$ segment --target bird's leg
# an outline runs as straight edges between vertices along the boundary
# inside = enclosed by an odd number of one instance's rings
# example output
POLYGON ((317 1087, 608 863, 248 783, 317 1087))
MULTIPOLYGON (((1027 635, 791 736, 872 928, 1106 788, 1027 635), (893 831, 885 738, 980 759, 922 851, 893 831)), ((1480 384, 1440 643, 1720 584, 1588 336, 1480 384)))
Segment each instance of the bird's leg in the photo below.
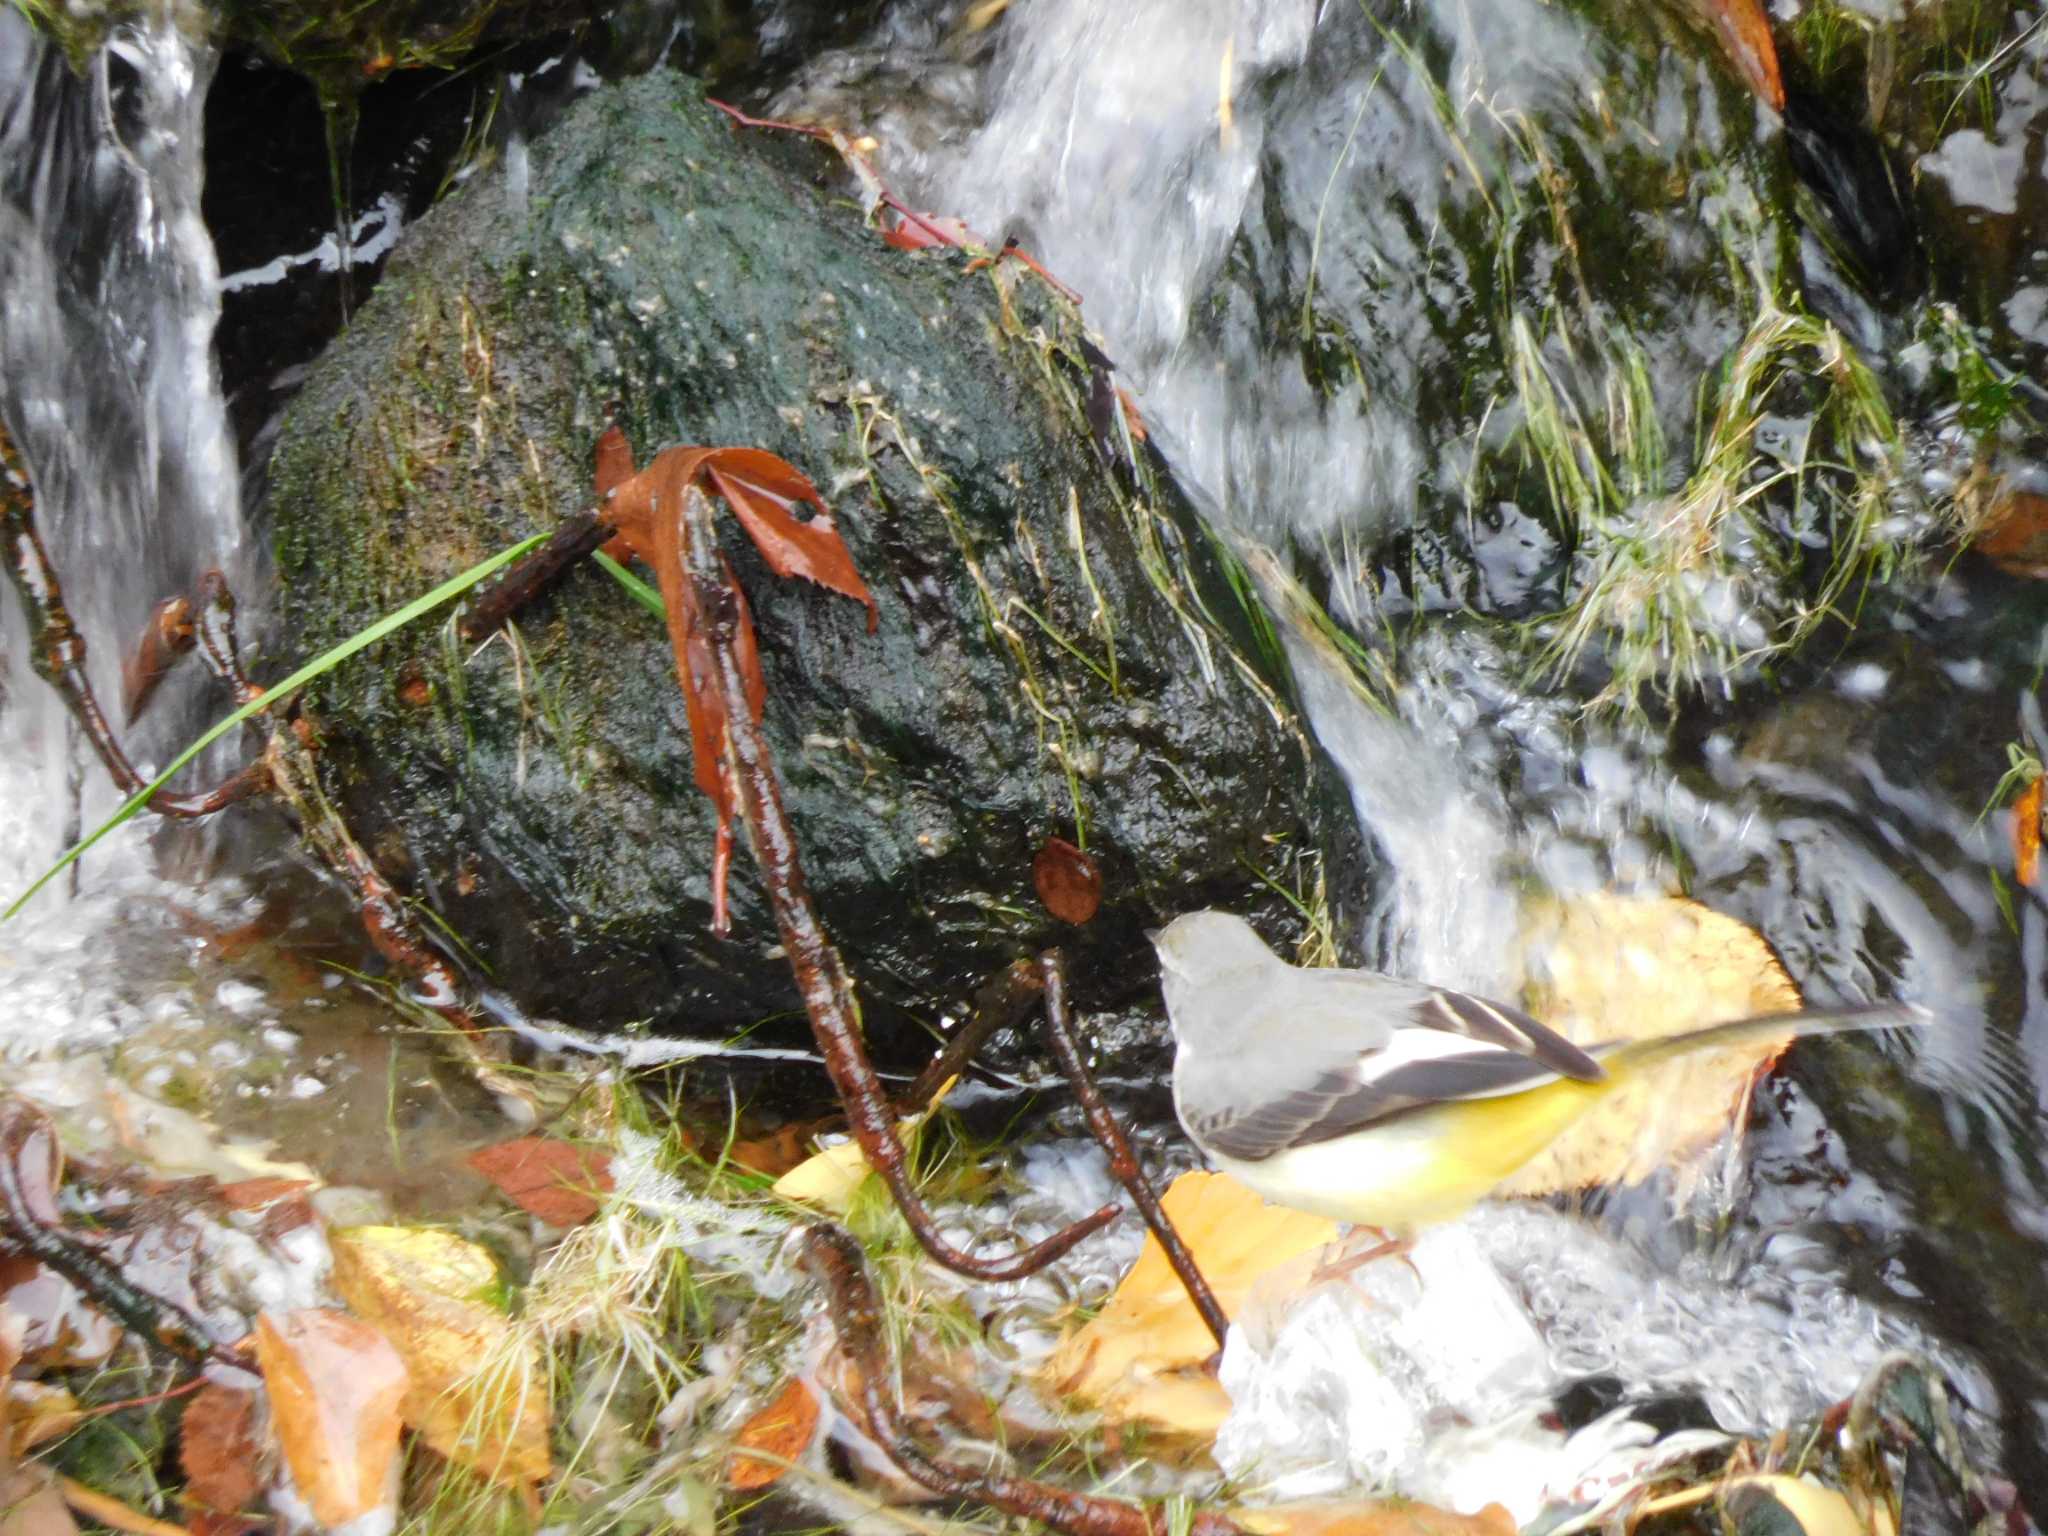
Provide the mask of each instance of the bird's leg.
POLYGON ((1389 1229, 1362 1224, 1355 1230, 1369 1234, 1376 1239, 1374 1245, 1362 1251, 1347 1254, 1319 1266, 1311 1276, 1311 1285, 1348 1278, 1371 1263, 1388 1258, 1400 1258, 1407 1266, 1420 1285, 1422 1278, 1410 1255, 1414 1247, 1414 1239, 1411 1235, 1397 1234, 1389 1229))

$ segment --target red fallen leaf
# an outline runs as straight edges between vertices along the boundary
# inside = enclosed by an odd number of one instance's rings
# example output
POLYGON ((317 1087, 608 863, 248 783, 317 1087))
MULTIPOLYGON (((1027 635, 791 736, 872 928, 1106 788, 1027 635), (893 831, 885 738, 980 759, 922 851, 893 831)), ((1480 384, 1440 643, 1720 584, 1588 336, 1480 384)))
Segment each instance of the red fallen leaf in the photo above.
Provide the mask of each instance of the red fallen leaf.
POLYGON ((955 217, 919 212, 897 212, 891 208, 892 217, 886 218, 880 226, 884 243, 898 249, 914 251, 937 246, 955 247, 980 243, 964 220, 955 217))
POLYGON ((855 567, 828 508, 808 478, 772 454, 750 449, 727 449, 706 461, 706 471, 776 575, 801 577, 863 603, 868 608, 870 634, 878 627, 878 614, 874 600, 855 567), (799 501, 811 504, 816 509, 809 521, 799 521, 792 510, 799 501))
POLYGON ((599 1208, 598 1194, 612 1190, 608 1156, 603 1152, 531 1135, 483 1148, 468 1157, 468 1164, 529 1213, 555 1226, 573 1226, 589 1219, 599 1208))
POLYGON ((253 1177, 219 1186, 218 1193, 222 1201, 232 1209, 246 1211, 261 1209, 312 1187, 309 1180, 280 1177, 253 1177))
POLYGON ((1033 860, 1033 879, 1040 900, 1053 915, 1063 921, 1078 925, 1088 923, 1098 911, 1102 894, 1102 878, 1097 864, 1088 854, 1061 838, 1048 837, 1033 860))
MULTIPOLYGON (((618 557, 638 558, 653 566, 660 588, 691 735, 694 783, 713 802, 718 824, 712 869, 714 933, 729 931, 726 894, 737 792, 725 760, 726 716, 709 637, 701 630, 693 584, 687 576, 688 496, 715 493, 726 500, 775 574, 805 578, 866 605, 870 634, 879 622, 876 606, 815 486, 802 472, 773 454, 750 448, 675 447, 661 451, 645 469, 632 474, 630 447, 615 425, 600 437, 595 474, 615 534, 606 547, 618 557), (808 521, 799 520, 792 509, 801 501, 816 510, 808 521)), ((751 716, 760 719, 766 692, 750 610, 727 564, 726 582, 739 596, 735 648, 751 716)))
POLYGON ((2031 888, 2035 883, 2039 868, 2042 843, 2041 818, 2043 801, 2044 779, 2035 778, 2015 802, 2013 831, 2016 879, 2021 886, 2031 888))
POLYGON ((186 1476, 186 1496, 216 1513, 230 1513, 251 1507, 261 1486, 257 1473, 260 1445, 257 1435, 254 1394, 210 1382, 186 1405, 181 1422, 179 1462, 186 1476))
POLYGON ((125 720, 132 725, 179 658, 192 649, 196 641, 192 602, 185 596, 176 596, 157 603, 134 647, 124 659, 122 669, 125 720))
POLYGON ((1698 0, 1702 8, 1714 26, 1724 46, 1755 95, 1774 110, 1783 113, 1786 98, 1774 41, 1760 0, 1698 0))
POLYGON ((815 1394, 800 1379, 792 1378, 776 1398, 742 1425, 727 1463, 725 1479, 728 1488, 739 1493, 761 1489, 777 1481, 787 1469, 783 1463, 796 1459, 810 1444, 819 1423, 820 1408, 815 1394), (748 1454, 755 1451, 766 1453, 763 1457, 748 1454))

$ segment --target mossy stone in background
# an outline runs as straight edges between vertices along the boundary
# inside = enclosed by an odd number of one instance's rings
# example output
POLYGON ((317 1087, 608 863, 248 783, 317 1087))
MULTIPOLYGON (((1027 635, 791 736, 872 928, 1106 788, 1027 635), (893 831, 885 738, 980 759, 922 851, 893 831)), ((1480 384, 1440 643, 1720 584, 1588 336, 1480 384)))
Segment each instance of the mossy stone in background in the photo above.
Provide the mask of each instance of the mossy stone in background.
MULTIPOLYGON (((881 610, 875 636, 860 606, 805 583, 775 581, 733 526, 726 546, 753 605, 770 690, 766 722, 815 892, 860 981, 870 1032, 937 1013, 1014 954, 1057 941, 1077 952, 1084 1005, 1150 985, 1142 928, 1188 905, 1278 903, 1266 881, 1312 886, 1320 857, 1335 889, 1360 889, 1362 851, 1341 791, 1281 700, 1226 632, 1246 623, 1196 517, 1164 476, 1105 463, 1086 422, 1090 376, 1073 308, 1014 263, 970 274, 958 253, 897 253, 821 187, 833 168, 808 147, 738 133, 684 77, 663 72, 593 93, 534 147, 525 172, 479 179, 415 228, 373 300, 310 377, 284 425, 271 476, 288 655, 308 656, 470 562, 590 502, 592 448, 614 400, 641 462, 670 443, 747 444, 783 454, 820 484, 881 610), (1076 821, 1106 880, 1103 912, 1081 930, 1056 923, 1034 897, 1030 861, 1046 835, 1076 836, 1076 821)), ((732 939, 708 933, 712 814, 692 784, 681 700, 662 628, 593 566, 476 652, 418 638, 380 648, 323 683, 312 700, 333 790, 384 868, 438 911, 525 1006, 579 1023, 721 1035, 797 1006, 750 860, 735 860, 732 939)))

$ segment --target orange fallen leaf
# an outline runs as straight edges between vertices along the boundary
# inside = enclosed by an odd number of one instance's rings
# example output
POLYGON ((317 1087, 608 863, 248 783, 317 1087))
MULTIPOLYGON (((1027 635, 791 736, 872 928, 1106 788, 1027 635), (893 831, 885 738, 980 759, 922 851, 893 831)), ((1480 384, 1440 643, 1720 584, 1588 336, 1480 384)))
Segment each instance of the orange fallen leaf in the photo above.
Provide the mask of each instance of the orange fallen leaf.
POLYGON ((278 1439, 297 1490, 321 1525, 332 1529, 387 1505, 394 1493, 401 1421, 399 1409, 408 1387, 406 1367, 388 1341, 369 1322, 329 1309, 306 1309, 287 1314, 259 1316, 255 1330, 257 1356, 269 1393, 278 1439))
POLYGON ((818 1426, 820 1410, 816 1396, 801 1379, 792 1378, 777 1397, 742 1425, 727 1463, 725 1479, 728 1488, 741 1493, 767 1487, 783 1475, 785 1462, 794 1460, 809 1446, 818 1426))
POLYGON ((843 1118, 835 1116, 825 1120, 786 1124, 763 1136, 738 1140, 731 1143, 727 1155, 732 1163, 772 1178, 778 1178, 805 1162, 812 1154, 811 1142, 823 1131, 834 1127, 843 1128, 843 1118))
POLYGON ((1514 1536, 1518 1526, 1508 1510, 1496 1502, 1469 1516, 1411 1500, 1314 1500, 1256 1509, 1231 1511, 1238 1524, 1260 1536, 1514 1536))
POLYGON ((483 1148, 468 1157, 468 1164, 529 1213, 555 1226, 576 1226, 597 1214, 600 1196, 613 1188, 607 1153, 541 1137, 527 1136, 483 1148))
POLYGON ((1079 925, 1089 922, 1098 910, 1102 895, 1102 879, 1098 865, 1088 854, 1062 838, 1049 836, 1036 854, 1032 868, 1035 888, 1042 903, 1052 915, 1064 922, 1079 925))
MULTIPOLYGON (((1141 1254, 1102 1311, 1054 1350, 1042 1374, 1059 1391, 1093 1400, 1115 1421, 1140 1419, 1191 1435, 1213 1434, 1229 1404, 1213 1379, 1195 1372, 1217 1347, 1155 1238, 1148 1236, 1141 1254)), ((1271 1205, 1227 1175, 1192 1171, 1175 1180, 1160 1202, 1226 1312, 1236 1314, 1262 1278, 1327 1246, 1338 1236, 1336 1222, 1271 1205)))
POLYGON ((2038 874, 2042 840, 2041 824, 2044 779, 2035 777, 2014 803, 2013 835, 2016 879, 2021 886, 2031 888, 2035 883, 2038 874))
POLYGON ((255 1399, 253 1394, 210 1382, 186 1405, 181 1421, 179 1462, 187 1478, 185 1495, 218 1513, 230 1513, 251 1507, 259 1490, 259 1444, 256 1436, 255 1399))
POLYGON ((1759 0, 1698 0, 1724 46, 1750 88, 1765 104, 1782 113, 1786 101, 1778 57, 1766 14, 1759 0))
POLYGON ((447 1232, 392 1226, 363 1226, 330 1232, 333 1287, 358 1315, 375 1325, 403 1357, 411 1381, 401 1408, 403 1418, 438 1454, 515 1485, 537 1481, 551 1472, 549 1382, 534 1335, 516 1329, 498 1301, 502 1284, 495 1261, 485 1249, 447 1232))
POLYGON ((1999 484, 1989 498, 1969 546, 2011 575, 2037 579, 2048 578, 2048 497, 1999 484))

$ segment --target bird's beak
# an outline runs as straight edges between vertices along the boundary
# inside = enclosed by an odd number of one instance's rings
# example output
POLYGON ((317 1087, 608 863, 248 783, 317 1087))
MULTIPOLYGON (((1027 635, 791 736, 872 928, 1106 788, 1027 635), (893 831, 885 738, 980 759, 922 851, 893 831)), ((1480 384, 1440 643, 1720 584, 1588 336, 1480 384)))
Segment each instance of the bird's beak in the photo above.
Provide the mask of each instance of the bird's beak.
POLYGON ((1145 938, 1150 942, 1156 945, 1161 935, 1162 930, 1158 929, 1145 929, 1144 934, 1145 938))

